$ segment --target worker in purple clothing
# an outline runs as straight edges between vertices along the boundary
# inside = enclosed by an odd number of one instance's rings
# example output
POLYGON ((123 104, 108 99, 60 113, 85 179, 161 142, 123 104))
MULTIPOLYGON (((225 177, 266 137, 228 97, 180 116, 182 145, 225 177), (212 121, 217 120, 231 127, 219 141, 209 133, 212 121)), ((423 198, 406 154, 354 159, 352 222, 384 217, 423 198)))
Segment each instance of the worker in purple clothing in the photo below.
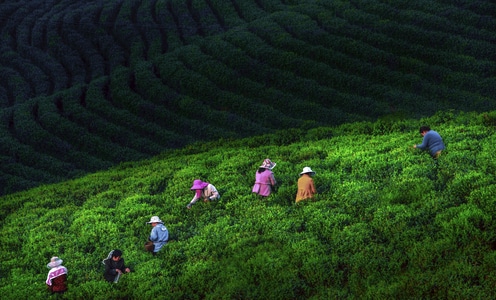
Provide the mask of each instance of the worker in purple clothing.
POLYGON ((414 145, 413 148, 424 150, 428 150, 433 158, 436 159, 440 156, 441 152, 445 149, 445 146, 442 138, 437 131, 431 130, 429 126, 421 126, 419 131, 423 138, 422 144, 414 145))
POLYGON ((276 181, 272 169, 277 165, 267 158, 263 162, 257 171, 255 175, 255 183, 253 187, 252 192, 262 196, 266 197, 270 195, 271 191, 275 189, 276 181))

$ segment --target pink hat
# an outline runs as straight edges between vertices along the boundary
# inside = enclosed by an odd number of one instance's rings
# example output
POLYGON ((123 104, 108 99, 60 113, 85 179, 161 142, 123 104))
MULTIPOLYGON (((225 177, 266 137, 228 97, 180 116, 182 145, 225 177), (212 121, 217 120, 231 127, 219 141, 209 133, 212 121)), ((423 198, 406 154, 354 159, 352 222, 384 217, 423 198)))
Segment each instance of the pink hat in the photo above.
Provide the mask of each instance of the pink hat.
POLYGON ((203 182, 202 180, 198 179, 196 180, 194 180, 193 183, 192 187, 189 189, 194 190, 196 190, 201 189, 201 190, 208 186, 209 183, 207 182, 203 182))
POLYGON ((269 158, 265 159, 260 167, 261 168, 265 168, 271 170, 276 166, 276 163, 272 162, 269 158))

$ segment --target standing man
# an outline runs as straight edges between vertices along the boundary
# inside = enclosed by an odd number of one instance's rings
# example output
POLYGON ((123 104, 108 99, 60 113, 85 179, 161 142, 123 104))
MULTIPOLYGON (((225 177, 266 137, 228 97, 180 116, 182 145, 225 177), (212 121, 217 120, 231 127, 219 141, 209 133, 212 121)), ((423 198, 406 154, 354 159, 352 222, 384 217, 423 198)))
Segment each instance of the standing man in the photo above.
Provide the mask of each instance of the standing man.
POLYGON ((148 251, 152 252, 153 255, 156 255, 159 250, 166 244, 169 238, 169 234, 168 231, 166 227, 163 223, 158 216, 153 216, 148 223, 152 225, 152 229, 149 237, 149 241, 153 242, 153 247, 147 248, 148 251))
POLYGON ((423 138, 422 144, 414 145, 413 148, 417 148, 423 150, 427 150, 431 153, 432 158, 437 159, 445 148, 444 142, 438 132, 431 130, 429 126, 421 126, 419 130, 423 138))

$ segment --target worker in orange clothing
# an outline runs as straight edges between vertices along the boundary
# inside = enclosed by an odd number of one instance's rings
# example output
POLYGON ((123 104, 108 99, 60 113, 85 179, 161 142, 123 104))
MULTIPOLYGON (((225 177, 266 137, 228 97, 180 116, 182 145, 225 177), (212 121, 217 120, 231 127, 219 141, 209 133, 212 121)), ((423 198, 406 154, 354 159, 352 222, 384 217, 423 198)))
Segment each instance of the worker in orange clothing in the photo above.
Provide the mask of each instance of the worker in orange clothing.
POLYGON ((298 180, 298 189, 296 197, 296 203, 306 199, 312 198, 316 192, 313 179, 312 177, 313 175, 314 177, 315 173, 310 167, 304 167, 302 172, 300 173, 300 177, 298 180))

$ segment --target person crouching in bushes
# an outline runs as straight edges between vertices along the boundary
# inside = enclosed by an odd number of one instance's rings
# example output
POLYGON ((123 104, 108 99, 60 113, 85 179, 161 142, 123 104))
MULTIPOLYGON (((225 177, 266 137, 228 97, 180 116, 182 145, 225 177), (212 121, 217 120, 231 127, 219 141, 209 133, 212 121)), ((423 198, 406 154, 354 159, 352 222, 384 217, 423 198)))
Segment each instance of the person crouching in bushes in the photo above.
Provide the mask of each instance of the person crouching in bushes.
POLYGON ((62 266, 63 260, 55 256, 50 259, 52 260, 46 265, 50 270, 47 275, 46 284, 49 291, 53 294, 57 293, 58 294, 63 294, 67 289, 67 275, 68 271, 66 267, 62 266))
POLYGON ((272 170, 277 164, 273 162, 267 158, 263 162, 257 171, 255 175, 255 183, 252 189, 252 192, 264 197, 268 197, 273 189, 275 190, 276 181, 272 170))
POLYGON ((302 172, 300 173, 300 177, 298 180, 298 188, 296 198, 296 203, 306 199, 312 198, 316 192, 313 179, 312 176, 314 176, 316 172, 312 171, 310 167, 304 167, 302 172))
POLYGON ((192 205, 194 205, 199 199, 203 199, 204 202, 209 202, 207 201, 215 200, 220 198, 220 195, 216 188, 211 184, 207 182, 203 182, 202 180, 198 179, 193 181, 193 185, 190 189, 195 192, 195 194, 193 198, 187 206, 187 209, 191 209, 192 205))
POLYGON ((438 159, 441 153, 445 148, 443 140, 439 133, 433 130, 428 126, 420 126, 419 132, 423 137, 422 143, 413 145, 413 148, 424 150, 429 150, 430 154, 433 159, 438 159))
POLYGON ((152 229, 149 237, 149 241, 145 245, 145 250, 150 252, 154 255, 156 255, 164 245, 168 242, 169 236, 168 230, 158 216, 152 216, 150 220, 147 224, 152 224, 152 229))
POLYGON ((122 258, 122 250, 116 249, 110 252, 107 258, 102 261, 105 266, 104 277, 108 282, 112 282, 117 283, 121 275, 125 273, 129 273, 130 269, 125 266, 124 258, 122 258))

